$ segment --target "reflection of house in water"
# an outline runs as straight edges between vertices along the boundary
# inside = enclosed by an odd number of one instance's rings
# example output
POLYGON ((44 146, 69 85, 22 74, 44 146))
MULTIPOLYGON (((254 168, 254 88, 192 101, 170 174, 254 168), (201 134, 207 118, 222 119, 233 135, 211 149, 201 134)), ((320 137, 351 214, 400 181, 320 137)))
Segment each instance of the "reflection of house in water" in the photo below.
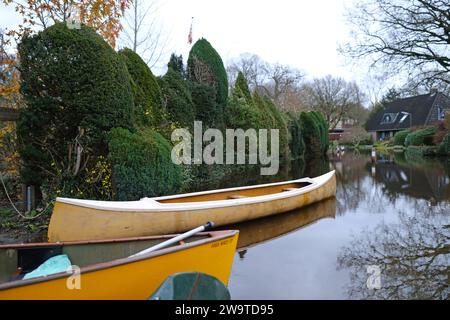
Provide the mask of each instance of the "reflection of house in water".
POLYGON ((448 200, 450 195, 450 180, 443 170, 435 169, 425 169, 412 166, 400 165, 392 161, 378 161, 374 164, 372 164, 369 168, 376 181, 383 183, 387 191, 393 194, 404 194, 416 198, 429 200, 431 205, 435 205, 437 201, 448 200))

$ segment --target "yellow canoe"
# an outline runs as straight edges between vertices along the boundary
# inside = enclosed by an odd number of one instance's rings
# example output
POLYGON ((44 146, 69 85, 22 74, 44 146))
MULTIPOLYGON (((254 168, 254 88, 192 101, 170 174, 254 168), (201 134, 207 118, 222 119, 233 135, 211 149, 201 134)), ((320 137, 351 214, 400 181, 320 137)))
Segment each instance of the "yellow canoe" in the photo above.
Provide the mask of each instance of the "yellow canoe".
POLYGON ((94 240, 153 235, 158 234, 180 233, 213 220, 216 226, 221 226, 240 222, 289 211, 323 200, 336 195, 336 184, 335 173, 332 171, 316 178, 304 178, 296 180, 252 186, 241 187, 151 198, 144 198, 138 201, 99 201, 62 198, 57 198, 51 219, 48 232, 48 239, 52 242, 61 241, 94 240))
POLYGON ((167 277, 175 273, 191 271, 201 272, 215 277, 227 285, 238 239, 238 231, 215 231, 197 234, 181 243, 167 248, 134 257, 130 256, 174 236, 166 235, 112 240, 59 243, 44 243, 9 245, 0 245, 0 300, 9 299, 148 299, 167 277), (18 275, 32 270, 49 258, 66 253, 72 264, 79 267, 79 272, 71 273, 64 272, 25 280, 21 279, 10 280, 18 275))

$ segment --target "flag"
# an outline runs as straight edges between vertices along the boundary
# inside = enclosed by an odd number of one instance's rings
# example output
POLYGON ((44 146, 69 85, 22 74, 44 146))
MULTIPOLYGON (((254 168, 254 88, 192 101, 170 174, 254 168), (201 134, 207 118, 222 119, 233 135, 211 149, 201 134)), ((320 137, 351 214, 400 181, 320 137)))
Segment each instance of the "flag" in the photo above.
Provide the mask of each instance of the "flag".
POLYGON ((120 3, 120 7, 122 12, 124 12, 127 6, 127 0, 121 0, 120 3))
POLYGON ((192 34, 192 33, 193 17, 192 17, 190 29, 190 31, 188 35, 188 44, 192 44, 193 39, 192 34))

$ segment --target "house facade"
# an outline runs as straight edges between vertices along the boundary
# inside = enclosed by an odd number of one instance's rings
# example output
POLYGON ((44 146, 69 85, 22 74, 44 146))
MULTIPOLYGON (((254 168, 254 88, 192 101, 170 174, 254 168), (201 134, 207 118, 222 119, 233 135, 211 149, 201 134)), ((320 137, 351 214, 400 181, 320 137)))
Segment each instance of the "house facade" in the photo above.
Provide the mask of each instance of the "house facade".
POLYGON ((340 140, 345 131, 351 128, 357 123, 356 120, 349 118, 344 118, 338 122, 334 129, 329 130, 329 137, 330 141, 339 140, 340 140))
POLYGON ((432 93, 417 96, 400 99, 394 101, 387 104, 383 110, 374 115, 367 123, 367 131, 371 134, 374 141, 390 139, 396 132, 413 127, 431 125, 439 121, 444 119, 446 113, 450 112, 450 98, 445 94, 438 92, 430 92, 432 93))

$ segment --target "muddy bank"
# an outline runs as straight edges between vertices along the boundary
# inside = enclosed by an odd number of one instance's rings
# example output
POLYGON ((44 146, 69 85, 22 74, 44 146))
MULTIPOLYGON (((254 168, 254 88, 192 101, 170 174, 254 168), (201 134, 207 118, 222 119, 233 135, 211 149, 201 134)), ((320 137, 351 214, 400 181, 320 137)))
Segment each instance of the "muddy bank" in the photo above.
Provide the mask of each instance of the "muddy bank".
POLYGON ((6 230, 0 229, 0 244, 22 243, 37 242, 47 242, 47 231, 45 230, 37 231, 39 232, 29 233, 24 230, 6 230))
POLYGON ((0 244, 20 243, 37 242, 47 242, 47 231, 49 220, 49 216, 44 216, 34 219, 25 219, 19 216, 12 214, 5 214, 0 216, 0 244))

